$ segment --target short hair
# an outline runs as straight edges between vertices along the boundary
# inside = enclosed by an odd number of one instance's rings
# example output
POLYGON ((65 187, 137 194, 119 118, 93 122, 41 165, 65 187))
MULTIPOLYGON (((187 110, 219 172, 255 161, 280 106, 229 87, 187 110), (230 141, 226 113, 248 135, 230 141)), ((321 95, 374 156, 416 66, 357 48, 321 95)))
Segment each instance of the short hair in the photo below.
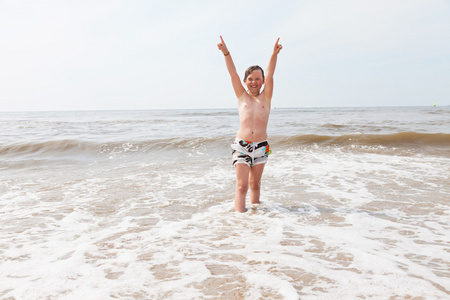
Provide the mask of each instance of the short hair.
POLYGON ((245 82, 247 78, 253 71, 257 70, 260 70, 262 73, 263 79, 265 78, 263 69, 259 66, 257 65, 253 65, 255 66, 250 66, 245 72, 244 80, 245 82))

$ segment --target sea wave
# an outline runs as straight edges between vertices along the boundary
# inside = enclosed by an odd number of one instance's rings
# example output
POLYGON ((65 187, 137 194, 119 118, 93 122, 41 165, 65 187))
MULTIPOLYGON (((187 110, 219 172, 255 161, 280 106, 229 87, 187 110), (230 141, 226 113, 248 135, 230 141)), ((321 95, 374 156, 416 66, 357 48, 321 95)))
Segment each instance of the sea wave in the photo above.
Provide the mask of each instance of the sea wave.
POLYGON ((348 146, 349 145, 365 145, 372 146, 372 145, 400 147, 405 146, 409 147, 414 146, 448 147, 450 147, 450 134, 440 133, 428 133, 406 132, 390 134, 347 134, 338 136, 316 135, 298 135, 290 137, 278 137, 276 138, 279 142, 286 143, 290 145, 306 145, 311 144, 348 146))
MULTIPOLYGON (((217 137, 185 137, 154 139, 140 141, 126 140, 109 142, 66 139, 35 142, 29 142, 0 145, 0 157, 12 157, 16 156, 29 157, 43 157, 56 159, 60 158, 100 156, 109 157, 117 155, 170 153, 182 151, 176 156, 181 156, 189 151, 212 152, 228 153, 228 146, 235 137, 229 136, 219 136, 217 137)), ((404 148, 414 151, 419 151, 433 149, 446 155, 450 152, 450 134, 438 133, 426 133, 405 132, 393 134, 378 135, 372 134, 357 134, 333 136, 312 134, 289 136, 271 136, 268 141, 275 147, 281 149, 296 147, 339 147, 356 150, 362 147, 404 148)))
POLYGON ((54 159, 71 157, 72 158, 106 157, 110 158, 113 156, 133 154, 145 154, 150 153, 152 154, 165 153, 182 150, 194 150, 212 146, 222 142, 222 148, 231 138, 224 139, 219 137, 209 138, 195 137, 193 138, 176 138, 154 139, 143 141, 136 141, 128 140, 108 142, 102 142, 66 139, 36 142, 27 142, 4 145, 0 145, 0 157, 6 158, 11 157, 31 157, 50 158, 54 159))

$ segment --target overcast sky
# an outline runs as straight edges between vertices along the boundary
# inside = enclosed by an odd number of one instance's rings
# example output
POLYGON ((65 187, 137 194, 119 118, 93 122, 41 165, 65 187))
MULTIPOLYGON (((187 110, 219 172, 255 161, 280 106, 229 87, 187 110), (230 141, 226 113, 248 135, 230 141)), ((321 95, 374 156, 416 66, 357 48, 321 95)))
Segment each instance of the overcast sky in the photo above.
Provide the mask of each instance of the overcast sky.
POLYGON ((14 1, 0 0, 0 111, 33 110, 85 110, 191 108, 232 108, 237 105, 222 55, 217 48, 220 34, 224 37, 241 77, 248 66, 257 64, 266 69, 275 41, 279 36, 283 49, 279 55, 275 78, 273 107, 369 106, 431 106, 435 101, 440 105, 450 105, 450 0, 383 0, 235 1, 199 1, 180 0, 162 1, 144 0, 128 1, 82 0, 14 1))

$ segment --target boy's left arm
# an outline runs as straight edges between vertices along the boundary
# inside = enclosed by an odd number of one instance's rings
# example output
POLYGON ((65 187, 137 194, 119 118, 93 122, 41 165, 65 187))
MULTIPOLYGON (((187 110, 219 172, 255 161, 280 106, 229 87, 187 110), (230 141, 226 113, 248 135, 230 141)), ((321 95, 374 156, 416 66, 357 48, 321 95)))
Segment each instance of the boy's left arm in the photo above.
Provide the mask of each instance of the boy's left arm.
POLYGON ((274 50, 269 62, 269 64, 266 71, 265 82, 264 92, 266 100, 270 101, 272 97, 273 91, 273 78, 276 66, 277 61, 277 57, 282 48, 282 46, 279 42, 280 38, 278 38, 274 47, 274 50))

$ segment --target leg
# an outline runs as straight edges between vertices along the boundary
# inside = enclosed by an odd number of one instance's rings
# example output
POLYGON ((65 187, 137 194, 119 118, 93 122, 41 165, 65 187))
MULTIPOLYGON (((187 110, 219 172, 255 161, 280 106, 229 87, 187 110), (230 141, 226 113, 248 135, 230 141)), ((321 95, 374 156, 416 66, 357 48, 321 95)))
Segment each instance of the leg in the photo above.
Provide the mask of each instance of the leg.
POLYGON ((260 203, 259 198, 260 200, 260 191, 261 179, 265 164, 259 164, 253 166, 250 171, 250 177, 249 179, 251 194, 250 193, 251 204, 255 204, 260 203))
POLYGON ((235 165, 236 177, 236 182, 235 205, 235 210, 239 212, 244 212, 246 211, 245 204, 245 200, 248 189, 248 185, 250 168, 248 165, 244 164, 237 164, 235 165))

